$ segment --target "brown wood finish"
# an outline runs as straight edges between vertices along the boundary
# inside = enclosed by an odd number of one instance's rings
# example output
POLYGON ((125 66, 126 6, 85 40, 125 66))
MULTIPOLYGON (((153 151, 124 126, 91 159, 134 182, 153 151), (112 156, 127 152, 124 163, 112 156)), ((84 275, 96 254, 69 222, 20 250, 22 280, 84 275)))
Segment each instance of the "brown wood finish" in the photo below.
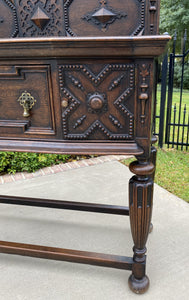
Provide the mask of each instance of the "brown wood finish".
POLYGON ((104 0, 44 0, 18 0, 0 0, 1 13, 0 14, 1 21, 0 38, 13 37, 61 36, 111 36, 135 36, 143 34, 147 35, 149 34, 154 35, 158 33, 159 7, 159 0, 128 0, 124 1, 104 0))
POLYGON ((14 254, 42 258, 46 258, 55 260, 59 260, 73 262, 88 264, 115 268, 128 270, 132 270, 133 262, 132 258, 123 256, 113 255, 83 251, 74 250, 50 247, 35 245, 19 243, 0 241, 0 253, 14 254))
POLYGON ((0 195, 0 203, 8 204, 21 205, 29 206, 44 207, 60 209, 75 210, 92 212, 101 213, 111 214, 124 215, 129 215, 129 208, 125 206, 109 205, 93 203, 76 202, 72 201, 53 200, 49 199, 31 198, 22 197, 8 196, 4 196, 0 195))
MULTIPOLYGON (((133 250, 134 252, 133 260, 138 264, 144 263, 145 259, 146 247, 145 247, 150 229, 151 217, 152 213, 153 191, 153 181, 150 175, 154 172, 154 167, 152 163, 144 162, 139 160, 131 163, 130 166, 130 170, 137 175, 131 177, 129 184, 129 209, 131 228, 134 244, 133 250)), ((137 267, 133 269, 132 275, 129 277, 129 285, 132 290, 137 293, 143 293, 148 289, 149 285, 149 280, 145 273, 145 268, 137 267)))
POLYGON ((154 58, 162 54, 170 37, 158 35, 159 10, 160 0, 29 0, 0 0, 0 151, 27 151, 32 152, 82 154, 134 154, 138 160, 130 165, 130 170, 136 175, 131 178, 129 186, 129 207, 115 206, 91 203, 83 203, 21 197, 0 196, 0 203, 35 206, 124 215, 129 215, 134 245, 134 254, 133 258, 71 250, 6 242, 0 241, 0 252, 92 264, 123 269, 132 270, 132 274, 129 279, 129 286, 135 293, 144 293, 150 284, 145 272, 146 260, 146 245, 151 221, 156 149, 151 147, 151 125, 154 58))
POLYGON ((38 57, 39 59, 61 57, 66 58, 70 57, 78 59, 89 57, 93 58, 100 57, 103 59, 110 58, 116 58, 125 57, 134 58, 138 57, 147 58, 153 58, 162 54, 168 41, 171 38, 167 35, 163 36, 148 36, 126 37, 121 37, 117 36, 113 37, 98 37, 94 38, 90 37, 83 37, 65 38, 59 37, 30 38, 0 39, 0 44, 1 58, 13 58, 24 58, 33 59, 38 57), (14 50, 14 57, 12 54, 14 50))
MULTIPOLYGON (((152 174, 151 175, 153 181, 154 181, 155 175, 156 165, 157 153, 157 149, 152 145, 155 144, 157 142, 157 138, 156 136, 152 136, 151 141, 152 146, 151 147, 151 151, 150 160, 151 162, 154 166, 154 170, 152 174)), ((150 234, 153 230, 153 225, 151 222, 149 232, 150 234)))

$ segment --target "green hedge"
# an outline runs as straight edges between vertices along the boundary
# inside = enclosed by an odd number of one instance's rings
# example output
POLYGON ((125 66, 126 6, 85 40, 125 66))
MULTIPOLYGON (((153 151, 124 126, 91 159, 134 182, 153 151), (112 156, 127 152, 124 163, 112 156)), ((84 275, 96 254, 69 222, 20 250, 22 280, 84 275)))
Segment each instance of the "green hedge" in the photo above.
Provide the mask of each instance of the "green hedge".
POLYGON ((46 154, 36 153, 31 153, 9 152, 0 152, 0 173, 8 173, 13 174, 17 172, 21 172, 24 171, 29 172, 33 172, 41 168, 55 164, 59 164, 60 163, 70 161, 71 155, 46 154))

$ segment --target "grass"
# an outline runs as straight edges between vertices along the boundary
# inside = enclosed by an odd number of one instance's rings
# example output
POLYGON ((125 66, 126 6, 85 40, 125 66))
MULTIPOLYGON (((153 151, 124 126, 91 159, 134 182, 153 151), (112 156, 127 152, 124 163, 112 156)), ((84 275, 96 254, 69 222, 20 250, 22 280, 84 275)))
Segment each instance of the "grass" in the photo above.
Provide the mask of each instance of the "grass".
MULTIPOLYGON (((172 107, 173 107, 175 103, 177 107, 179 107, 180 99, 180 89, 176 88, 174 88, 173 91, 172 107)), ((189 90, 185 90, 187 89, 183 90, 182 99, 182 106, 183 108, 186 103, 186 108, 188 112, 189 110, 189 90)), ((161 89, 161 85, 158 85, 157 90, 157 112, 158 116, 160 112, 160 105, 161 89)))
MULTIPOLYGON (((156 183, 170 192, 181 198, 189 203, 189 153, 182 151, 174 149, 158 149, 157 161, 156 168, 155 183, 156 183)), ((128 159, 123 161, 124 164, 128 166, 131 161, 136 159, 128 159)))
MULTIPOLYGON (((175 123, 178 123, 179 108, 180 100, 180 90, 178 89, 174 89, 173 92, 173 96, 171 114, 171 123, 175 122, 174 121, 174 107, 176 103, 176 114, 175 123)), ((183 119, 184 113, 183 115, 185 105, 186 105, 185 124, 188 124, 189 102, 189 90, 183 90, 182 100, 181 111, 181 116, 180 123, 183 124, 183 119)), ((172 141, 177 142, 177 138, 178 126, 172 127, 174 126, 170 126, 170 141, 172 141)), ((187 128, 186 126, 183 132, 183 128, 180 128, 179 133, 179 142, 182 142, 182 137, 185 144, 187 141, 187 128)), ((161 95, 160 86, 158 86, 157 93, 157 98, 156 115, 160 115, 160 99, 161 95)), ((159 120, 157 117, 155 126, 156 128, 155 132, 159 132, 159 120)), ((166 114, 167 112, 165 109, 165 117, 166 119, 166 114)), ((166 125, 164 122, 164 126, 166 125)), ((179 148, 180 150, 180 145, 179 148)))

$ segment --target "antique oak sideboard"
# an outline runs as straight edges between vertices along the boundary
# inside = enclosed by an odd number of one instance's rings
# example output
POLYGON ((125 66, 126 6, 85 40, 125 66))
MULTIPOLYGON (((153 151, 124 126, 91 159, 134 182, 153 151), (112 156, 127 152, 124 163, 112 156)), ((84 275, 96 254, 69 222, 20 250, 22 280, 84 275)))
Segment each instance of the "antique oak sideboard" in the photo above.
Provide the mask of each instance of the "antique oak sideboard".
POLYGON ((153 180, 156 150, 151 147, 151 129, 154 58, 162 54, 170 36, 158 36, 159 0, 19 0, 0 0, 0 151, 21 151, 69 154, 134 154, 138 160, 130 164, 130 169, 135 175, 129 181, 129 207, 40 199, 5 196, 0 196, 0 202, 3 203, 96 212, 124 215, 129 215, 134 245, 134 257, 128 257, 34 245, 0 241, 0 252, 97 265, 130 270, 129 286, 136 293, 144 293, 149 285, 149 280, 145 273, 146 257, 146 244, 151 220, 153 191, 153 180))

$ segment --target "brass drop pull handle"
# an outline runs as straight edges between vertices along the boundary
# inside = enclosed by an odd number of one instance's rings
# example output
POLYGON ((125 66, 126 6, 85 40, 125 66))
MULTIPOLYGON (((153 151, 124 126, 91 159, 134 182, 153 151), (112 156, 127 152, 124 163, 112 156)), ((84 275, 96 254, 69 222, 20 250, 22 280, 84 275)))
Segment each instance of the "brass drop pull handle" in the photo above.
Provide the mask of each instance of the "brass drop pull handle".
POLYGON ((25 91, 21 94, 21 95, 18 100, 21 106, 24 108, 23 117, 28 117, 30 116, 30 112, 29 112, 36 102, 36 100, 34 98, 29 92, 25 91))

